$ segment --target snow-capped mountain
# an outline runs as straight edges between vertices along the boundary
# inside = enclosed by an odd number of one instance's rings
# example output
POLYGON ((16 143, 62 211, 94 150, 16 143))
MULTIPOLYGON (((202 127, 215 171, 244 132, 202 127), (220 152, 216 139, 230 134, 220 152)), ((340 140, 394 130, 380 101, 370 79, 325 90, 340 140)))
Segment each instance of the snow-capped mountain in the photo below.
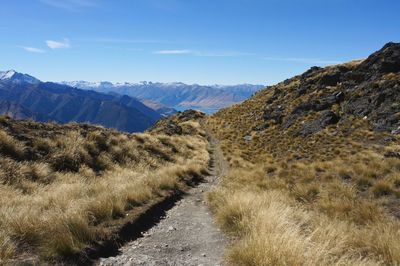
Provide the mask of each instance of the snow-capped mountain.
POLYGON ((213 112, 220 109, 242 101, 248 98, 254 93, 264 87, 264 85, 260 85, 244 84, 228 86, 224 85, 211 85, 207 86, 195 84, 188 85, 180 82, 164 83, 156 82, 124 83, 100 82, 74 81, 60 83, 86 90, 93 90, 105 93, 115 93, 127 95, 140 99, 161 103, 167 106, 181 110, 190 108, 197 109, 208 112, 213 112))
POLYGON ((33 84, 41 83, 39 82, 41 81, 27 74, 25 74, 19 73, 14 70, 9 70, 7 71, 0 71, 0 80, 9 80, 13 82, 23 82, 33 84))
POLYGON ((136 132, 143 131, 155 124, 162 116, 160 113, 144 104, 135 98, 126 95, 112 94, 106 94, 98 92, 79 89, 66 85, 49 82, 43 82, 29 75, 10 70, 11 71, 0 72, 0 114, 5 114, 17 119, 33 119, 39 121, 55 121, 61 123, 67 123, 71 121, 93 123, 120 130, 130 132, 136 132))

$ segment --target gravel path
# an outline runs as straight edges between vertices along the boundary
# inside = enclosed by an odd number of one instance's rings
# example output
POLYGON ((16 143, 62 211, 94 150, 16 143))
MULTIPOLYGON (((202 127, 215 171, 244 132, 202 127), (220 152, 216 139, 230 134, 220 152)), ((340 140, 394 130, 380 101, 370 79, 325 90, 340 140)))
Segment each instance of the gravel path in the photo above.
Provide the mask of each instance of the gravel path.
POLYGON ((210 141, 214 151, 212 154, 213 164, 211 168, 211 175, 205 178, 204 182, 193 188, 171 209, 167 211, 166 216, 157 224, 145 233, 144 236, 128 243, 120 249, 120 254, 115 257, 104 258, 100 259, 98 265, 152 265, 156 266, 169 265, 221 265, 226 239, 214 223, 213 219, 207 206, 204 197, 205 192, 209 191, 218 182, 219 176, 225 174, 227 168, 217 143, 214 139, 210 141))

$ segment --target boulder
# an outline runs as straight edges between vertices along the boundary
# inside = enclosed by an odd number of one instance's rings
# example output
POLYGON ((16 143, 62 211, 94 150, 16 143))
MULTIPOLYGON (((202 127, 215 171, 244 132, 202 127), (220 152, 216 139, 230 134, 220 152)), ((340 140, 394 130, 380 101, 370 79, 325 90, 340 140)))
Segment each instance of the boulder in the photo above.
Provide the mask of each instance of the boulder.
POLYGON ((327 110, 321 112, 319 118, 305 123, 301 129, 295 133, 295 135, 308 136, 306 135, 313 134, 320 131, 330 125, 335 124, 340 120, 339 116, 333 112, 329 110, 327 110))

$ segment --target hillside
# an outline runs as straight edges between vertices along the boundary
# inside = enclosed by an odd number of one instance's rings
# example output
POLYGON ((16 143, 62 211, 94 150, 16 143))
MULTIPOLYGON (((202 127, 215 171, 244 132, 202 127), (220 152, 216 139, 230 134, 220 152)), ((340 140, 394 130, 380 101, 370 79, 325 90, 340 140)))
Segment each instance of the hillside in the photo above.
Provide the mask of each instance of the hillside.
POLYGON ((243 103, 220 111, 209 118, 207 123, 217 138, 221 140, 222 149, 231 167, 231 173, 223 179, 220 189, 210 194, 209 198, 218 222, 226 232, 234 236, 237 240, 227 253, 227 258, 234 265, 396 265, 400 263, 400 246, 398 241, 400 229, 400 145, 400 44, 389 43, 366 59, 323 68, 315 67, 300 75, 264 89, 243 103))
POLYGON ((82 265, 78 262, 69 260, 79 253, 86 257, 93 246, 109 241, 114 241, 119 229, 125 225, 133 222, 151 207, 169 197, 174 197, 186 189, 188 183, 207 172, 209 158, 207 142, 198 122, 190 121, 177 123, 181 130, 179 134, 168 135, 151 132, 136 134, 127 134, 105 128, 82 124, 73 124, 61 125, 53 123, 41 123, 30 121, 14 120, 0 116, 0 265, 7 265, 82 265))
POLYGON ((161 116, 159 113, 133 98, 126 96, 102 94, 97 92, 77 89, 67 86, 49 82, 42 82, 28 75, 18 73, 14 71, 0 72, 0 109, 1 113, 17 119, 22 119, 31 118, 38 121, 55 121, 59 123, 78 122, 86 122, 94 124, 102 125, 107 127, 129 132, 136 132, 143 131, 153 125, 161 116))
POLYGON ((264 86, 260 85, 254 85, 246 84, 230 86, 212 85, 214 86, 204 86, 195 84, 191 85, 180 83, 155 83, 151 82, 133 83, 118 83, 104 82, 94 83, 82 81, 63 82, 63 83, 74 87, 89 90, 93 90, 105 93, 113 92, 141 99, 154 101, 172 107, 179 109, 198 109, 209 112, 214 112, 219 109, 242 101, 246 99, 264 86))

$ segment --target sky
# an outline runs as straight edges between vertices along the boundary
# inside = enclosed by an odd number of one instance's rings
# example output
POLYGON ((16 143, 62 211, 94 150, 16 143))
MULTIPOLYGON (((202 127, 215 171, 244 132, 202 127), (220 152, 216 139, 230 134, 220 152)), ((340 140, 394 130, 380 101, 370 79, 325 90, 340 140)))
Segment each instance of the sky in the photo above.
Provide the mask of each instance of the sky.
POLYGON ((0 0, 0 70, 12 69, 32 75, 44 81, 70 81, 74 80, 128 82, 150 81, 207 84, 232 84, 247 83, 271 85, 305 71, 312 66, 324 66, 366 57, 389 41, 400 42, 400 1, 396 0, 0 0))

